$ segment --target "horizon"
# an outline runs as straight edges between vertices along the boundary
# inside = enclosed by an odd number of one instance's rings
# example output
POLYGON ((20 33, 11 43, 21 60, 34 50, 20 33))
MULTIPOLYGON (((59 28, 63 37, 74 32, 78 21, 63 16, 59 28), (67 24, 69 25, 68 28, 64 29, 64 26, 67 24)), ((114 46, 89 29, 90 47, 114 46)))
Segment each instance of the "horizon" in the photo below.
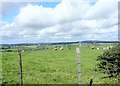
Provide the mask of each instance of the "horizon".
POLYGON ((14 2, 1 2, 2 8, 2 12, 0 16, 0 39, 1 37, 0 43, 2 44, 6 44, 27 43, 43 43, 54 42, 67 41, 65 42, 80 40, 91 40, 114 41, 118 41, 118 0, 81 0, 77 0, 73 2, 72 0, 62 0, 55 2, 54 1, 54 0, 51 2, 48 0, 50 2, 45 1, 35 2, 22 2, 18 1, 14 2))
POLYGON ((12 45, 17 44, 44 44, 44 43, 46 44, 49 43, 47 44, 52 43, 65 43, 78 42, 86 42, 84 41, 91 42, 116 42, 120 43, 120 41, 114 41, 104 40, 106 41, 100 40, 102 41, 96 40, 86 40, 80 41, 76 40, 78 41, 64 41, 52 42, 34 42, 33 43, 31 42, 32 43, 28 42, 14 43, 0 43, 0 45, 9 44, 14 44, 12 45))

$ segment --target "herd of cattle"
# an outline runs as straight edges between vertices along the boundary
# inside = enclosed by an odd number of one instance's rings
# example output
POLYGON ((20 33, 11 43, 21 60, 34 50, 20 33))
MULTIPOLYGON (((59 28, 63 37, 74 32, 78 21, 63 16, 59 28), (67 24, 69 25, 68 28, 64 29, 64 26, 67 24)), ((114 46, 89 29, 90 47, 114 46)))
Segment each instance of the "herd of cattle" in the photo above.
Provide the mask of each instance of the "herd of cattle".
POLYGON ((52 51, 55 51, 60 50, 60 51, 64 50, 63 47, 58 48, 56 47, 52 49, 54 50, 52 51))
MULTIPOLYGON (((72 49, 71 45, 64 46, 60 45, 54 45, 52 46, 36 46, 36 48, 29 48, 25 47, 20 51, 25 52, 30 52, 38 50, 45 50, 49 49, 54 51, 58 51, 58 50, 62 51, 66 49, 67 46, 68 50, 71 50, 72 49)), ((114 46, 98 46, 94 45, 90 45, 86 47, 90 48, 88 49, 102 50, 107 50, 112 48, 114 46)), ((2 51, 0 52, 15 52, 15 49, 14 51, 11 47, 10 49, 5 49, 2 51)), ((82 47, 81 45, 80 47, 82 47)), ((30 45, 30 47, 31 47, 31 46, 30 45)))
MULTIPOLYGON (((111 49, 113 46, 107 46, 107 47, 97 47, 94 45, 94 46, 87 46, 92 49, 100 50, 101 49, 101 50, 108 50, 111 49)), ((53 51, 56 51, 59 50, 61 51, 65 49, 63 47, 55 47, 53 48, 53 51)), ((68 47, 68 48, 70 48, 68 47)), ((69 50, 70 50, 70 49, 69 50)))
MULTIPOLYGON (((104 50, 108 50, 112 48, 113 48, 113 46, 101 47, 91 46, 91 49, 95 49, 100 50, 100 49, 104 50)), ((89 45, 88 47, 90 47, 89 45)))
MULTIPOLYGON (((99 50, 107 50, 112 48, 114 46, 101 47, 96 47, 94 44, 93 46, 89 46, 87 47, 92 49, 99 50)), ((53 49, 53 51, 59 51, 57 50, 63 51, 64 49, 64 47, 62 46, 55 46, 51 49, 53 49)), ((21 52, 34 51, 34 50, 30 49, 32 50, 28 50, 26 49, 25 51, 25 49, 21 52)), ((69 51, 70 49, 69 48, 71 47, 68 47, 69 51)), ((44 50, 43 48, 42 50, 44 50)), ((46 48, 45 47, 45 49, 46 49, 46 48)), ((47 47, 47 49, 48 49, 48 48, 47 47)), ((39 50, 39 49, 38 48, 38 50, 39 50)))

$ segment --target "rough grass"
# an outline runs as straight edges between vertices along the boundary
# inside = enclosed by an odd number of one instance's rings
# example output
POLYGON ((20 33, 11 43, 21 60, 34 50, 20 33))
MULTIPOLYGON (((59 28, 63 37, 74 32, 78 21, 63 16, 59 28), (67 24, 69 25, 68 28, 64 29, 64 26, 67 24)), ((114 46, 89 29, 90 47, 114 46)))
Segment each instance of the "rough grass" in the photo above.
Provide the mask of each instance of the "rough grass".
MULTIPOLYGON (((54 51, 51 49, 34 51, 32 52, 22 52, 23 73, 23 83, 26 84, 77 84, 78 82, 77 67, 76 60, 76 52, 75 50, 78 45, 72 45, 70 50, 68 50, 67 46, 64 46, 64 50, 62 51, 54 51)), ((89 81, 92 77, 93 81, 93 84, 113 84, 117 82, 117 80, 113 79, 108 79, 106 78, 104 79, 100 78, 106 75, 94 71, 97 63, 96 58, 98 55, 102 54, 103 51, 101 50, 92 50, 91 48, 87 47, 89 45, 82 45, 82 47, 80 47, 81 56, 81 60, 82 78, 83 84, 89 84, 89 81)), ((19 70, 18 57, 17 52, 3 52, 2 55, 2 72, 1 72, 3 76, 2 81, 4 83, 14 84, 18 84, 19 82, 19 70)))

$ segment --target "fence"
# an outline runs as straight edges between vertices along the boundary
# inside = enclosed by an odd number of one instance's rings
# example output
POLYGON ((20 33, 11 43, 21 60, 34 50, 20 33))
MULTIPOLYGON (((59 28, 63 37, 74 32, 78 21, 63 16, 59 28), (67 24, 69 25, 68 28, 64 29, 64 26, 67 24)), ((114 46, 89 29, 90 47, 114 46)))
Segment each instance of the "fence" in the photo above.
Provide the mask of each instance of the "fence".
MULTIPOLYGON (((78 67, 78 80, 79 80, 78 84, 82 84, 82 76, 80 62, 80 52, 79 48, 76 48, 77 61, 78 67)), ((20 86, 24 85, 23 84, 22 75, 22 61, 21 54, 20 50, 18 50, 18 54, 19 64, 19 68, 20 82, 20 86)), ((91 84, 92 84, 91 80, 90 83, 91 84)))
MULTIPOLYGON (((20 52, 18 52, 19 59, 19 63, 18 68, 19 66, 19 71, 8 71, 3 73, 7 75, 9 75, 10 74, 14 76, 15 74, 18 75, 20 85, 24 84, 25 79, 24 78, 25 78, 25 74, 31 75, 31 77, 34 77, 34 75, 38 75, 38 78, 52 77, 56 76, 59 78, 54 78, 53 77, 54 82, 57 82, 57 79, 61 78, 59 79, 62 79, 66 78, 65 80, 69 82, 62 81, 65 83, 69 83, 70 80, 77 84, 80 83, 78 84, 83 84, 81 83, 85 80, 82 81, 82 79, 83 77, 84 80, 84 76, 82 77, 81 76, 84 74, 85 70, 82 75, 81 70, 80 65, 81 67, 80 60, 80 52, 78 47, 76 50, 76 54, 70 54, 74 56, 70 56, 75 58, 74 59, 74 60, 70 58, 67 58, 70 57, 69 54, 65 54, 64 51, 59 53, 63 53, 63 55, 69 55, 67 56, 69 57, 65 58, 65 61, 61 61, 64 59, 58 57, 59 58, 56 58, 57 56, 57 53, 55 56, 56 56, 55 58, 54 56, 54 55, 49 56, 48 55, 49 60, 47 59, 41 60, 42 58, 41 59, 35 58, 34 57, 34 56, 37 57, 37 54, 36 56, 34 55, 31 61, 26 61, 30 59, 31 58, 28 58, 24 55, 29 54, 25 52, 25 54, 23 55, 20 54, 20 52), (37 66, 36 69, 32 68, 30 68, 34 71, 29 70, 29 67, 32 66, 35 65, 37 66), (54 64, 50 61, 54 60, 53 61, 56 59, 60 61, 56 62, 54 63, 56 64, 54 64), (63 74, 59 73, 55 74, 56 72, 60 72, 59 71, 65 72, 63 74), (49 70, 46 74, 46 71, 44 70, 45 68, 49 70), (39 60, 37 62, 35 61, 34 63, 34 59, 35 59, 39 60), (77 56, 77 63, 75 57, 75 56, 77 56), (52 68, 48 68, 51 67, 52 65, 53 66, 53 70, 52 68), (56 65, 58 65, 58 68, 55 66, 56 65), (21 63, 22 65, 23 63, 23 68, 22 67, 21 63), (76 81, 74 80, 72 79, 76 79, 76 81), (26 64, 29 66, 24 65, 26 64), (53 56, 52 59, 51 56, 53 56), (25 57, 23 58, 20 57, 25 57), (77 68, 78 65, 78 70, 77 68), (77 69, 75 70, 72 69, 77 69), (33 70, 38 70, 36 71, 33 70), (64 76, 63 78, 61 77, 64 76), (48 67, 46 66, 50 66, 48 67), (23 69, 23 71, 21 70, 23 69), (51 72, 52 70, 52 74, 51 72), (23 77, 22 76, 23 73, 23 77), (45 75, 47 76, 44 76, 45 75), (73 76, 75 77, 72 77, 73 76)), ((83 64, 89 63, 89 61, 82 61, 82 66, 84 66, 83 64)), ((88 83, 90 82, 91 85, 94 79, 92 80, 90 76, 88 83)), ((51 82, 47 82, 48 79, 46 79, 46 83, 53 83, 51 82)), ((43 78, 42 80, 41 78, 41 82, 44 82, 43 78)), ((92 77, 93 79, 95 75, 92 75, 92 77)), ((53 52, 52 54, 54 54, 54 53, 52 50, 51 52, 53 52)), ((38 81, 36 78, 35 81, 38 81)), ((41 57, 45 57, 43 56, 45 55, 41 56, 41 57)), ((22 53, 24 53, 23 51, 22 53)), ((52 53, 48 53, 50 54, 52 53)), ((18 62, 18 59, 17 60, 18 62)))

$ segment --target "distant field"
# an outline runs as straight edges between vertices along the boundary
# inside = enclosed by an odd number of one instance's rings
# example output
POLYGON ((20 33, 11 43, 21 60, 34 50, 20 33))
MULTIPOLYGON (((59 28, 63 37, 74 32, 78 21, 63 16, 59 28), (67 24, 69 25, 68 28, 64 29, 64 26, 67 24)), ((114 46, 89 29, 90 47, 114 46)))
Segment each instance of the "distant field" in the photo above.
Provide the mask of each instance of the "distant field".
MULTIPOLYGON (((68 46, 64 45, 63 44, 64 49, 63 51, 57 50, 58 51, 53 51, 52 47, 54 46, 50 45, 46 47, 48 48, 48 49, 25 52, 22 52, 23 70, 23 83, 26 84, 78 84, 78 80, 76 58, 76 47, 80 47, 77 45, 71 45, 69 51, 68 46)), ((92 78, 93 80, 93 84, 113 84, 117 82, 118 81, 114 79, 110 79, 106 78, 102 79, 101 77, 104 77, 105 75, 94 71, 97 63, 96 58, 97 56, 103 53, 103 51, 102 47, 110 46, 110 44, 94 44, 94 46, 101 48, 100 50, 92 49, 91 50, 91 46, 93 46, 93 44, 82 44, 81 48, 80 46, 81 60, 82 78, 83 84, 88 84, 90 79, 92 78)), ((2 53, 2 72, 1 72, 3 76, 2 81, 3 83, 14 84, 18 84, 19 82, 19 72, 18 57, 17 52, 1 52, 0 53, 2 53)), ((33 46, 27 46, 27 50, 29 48, 35 49, 37 47, 33 46)), ((26 47, 22 46, 18 48, 24 49, 22 48, 26 49, 26 47)), ((16 48, 11 48, 14 49, 18 49, 16 48)))

